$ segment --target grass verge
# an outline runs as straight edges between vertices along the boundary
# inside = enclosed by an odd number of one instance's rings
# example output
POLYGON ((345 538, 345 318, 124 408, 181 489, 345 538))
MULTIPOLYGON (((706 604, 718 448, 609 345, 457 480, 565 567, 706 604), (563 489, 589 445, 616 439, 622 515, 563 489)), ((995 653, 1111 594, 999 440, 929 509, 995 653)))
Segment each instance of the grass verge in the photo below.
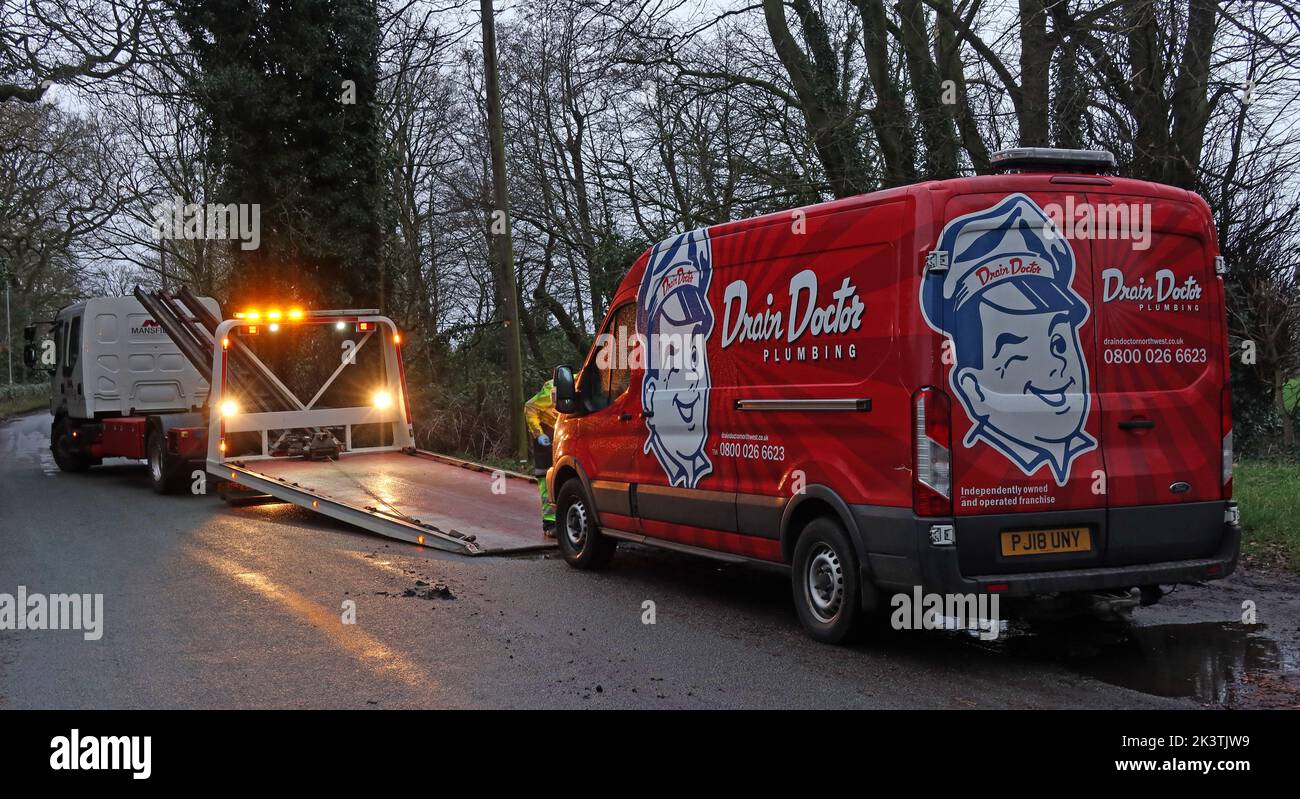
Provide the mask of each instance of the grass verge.
POLYGON ((1243 552, 1253 562, 1268 566, 1280 566, 1300 571, 1300 466, 1291 463, 1254 461, 1238 463, 1234 469, 1234 496, 1239 502, 1244 531, 1243 552))
POLYGON ((40 384, 0 385, 0 419, 10 416, 47 407, 49 400, 49 384, 40 384))

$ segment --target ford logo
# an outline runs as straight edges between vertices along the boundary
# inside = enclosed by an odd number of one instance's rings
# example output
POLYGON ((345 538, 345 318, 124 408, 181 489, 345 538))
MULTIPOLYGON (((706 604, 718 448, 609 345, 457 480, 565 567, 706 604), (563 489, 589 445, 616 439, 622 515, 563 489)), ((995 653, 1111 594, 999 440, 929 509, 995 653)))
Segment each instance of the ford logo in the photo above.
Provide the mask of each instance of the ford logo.
POLYGON ((1187 482, 1183 481, 1178 481, 1173 483, 1169 486, 1169 490, 1173 493, 1178 494, 1186 493, 1191 489, 1191 485, 1187 482))

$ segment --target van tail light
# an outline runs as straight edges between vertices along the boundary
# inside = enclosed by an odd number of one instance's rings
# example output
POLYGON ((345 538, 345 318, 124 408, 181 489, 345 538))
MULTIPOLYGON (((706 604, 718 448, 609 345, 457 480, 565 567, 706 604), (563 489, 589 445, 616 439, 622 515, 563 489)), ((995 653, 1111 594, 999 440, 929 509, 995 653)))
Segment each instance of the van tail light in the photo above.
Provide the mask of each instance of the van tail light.
POLYGON ((915 513, 922 516, 946 516, 952 514, 951 490, 951 445, 950 404, 945 394, 933 387, 924 387, 913 395, 914 424, 913 505, 915 513))
POLYGON ((1222 442, 1221 461, 1221 479, 1223 490, 1223 499, 1232 499, 1233 468, 1232 401, 1231 384, 1225 384, 1221 392, 1220 414, 1222 442))

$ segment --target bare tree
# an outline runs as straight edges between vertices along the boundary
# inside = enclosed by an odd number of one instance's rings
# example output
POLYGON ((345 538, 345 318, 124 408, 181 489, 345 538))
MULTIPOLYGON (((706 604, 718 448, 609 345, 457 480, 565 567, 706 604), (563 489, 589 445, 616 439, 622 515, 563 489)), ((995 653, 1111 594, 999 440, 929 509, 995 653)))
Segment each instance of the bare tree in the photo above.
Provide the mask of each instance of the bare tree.
POLYGON ((0 103, 12 100, 29 103, 39 102, 53 84, 75 83, 118 75, 131 67, 141 43, 141 34, 149 9, 148 1, 97 0, 0 0, 0 103))

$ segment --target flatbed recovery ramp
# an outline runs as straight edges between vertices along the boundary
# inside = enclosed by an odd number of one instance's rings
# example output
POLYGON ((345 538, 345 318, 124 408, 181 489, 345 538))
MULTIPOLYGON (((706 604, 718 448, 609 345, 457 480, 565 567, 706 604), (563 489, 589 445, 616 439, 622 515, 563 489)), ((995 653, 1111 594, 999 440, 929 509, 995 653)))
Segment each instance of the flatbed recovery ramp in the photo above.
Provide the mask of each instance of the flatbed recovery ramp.
POLYGON ((540 497, 532 478, 417 450, 398 331, 391 320, 372 310, 247 312, 220 322, 213 331, 206 466, 210 474, 384 536, 447 551, 476 555, 524 551, 555 545, 542 537, 540 497), (316 326, 332 332, 334 345, 344 344, 339 364, 309 400, 296 396, 248 346, 259 335, 272 335, 283 326, 316 326), (355 388, 369 384, 369 404, 325 407, 320 403, 339 376, 356 367, 356 354, 368 346, 377 359, 355 388))
POLYGON ((383 535, 444 550, 477 555, 526 551, 555 545, 542 537, 539 495, 534 482, 521 475, 482 471, 470 464, 423 452, 388 451, 348 454, 327 462, 284 457, 245 463, 227 462, 227 477, 240 484, 383 535))

